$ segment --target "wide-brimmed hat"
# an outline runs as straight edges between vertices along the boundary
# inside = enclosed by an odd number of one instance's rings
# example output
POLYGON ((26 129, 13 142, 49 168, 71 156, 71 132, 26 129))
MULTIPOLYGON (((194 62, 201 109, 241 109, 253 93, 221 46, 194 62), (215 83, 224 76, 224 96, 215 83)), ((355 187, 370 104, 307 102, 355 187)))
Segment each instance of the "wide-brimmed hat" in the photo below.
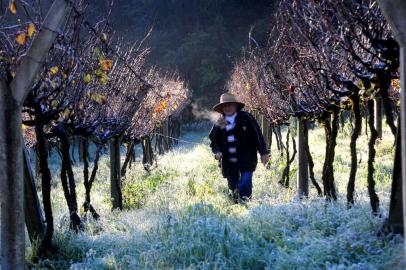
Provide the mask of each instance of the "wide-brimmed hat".
POLYGON ((222 105, 229 103, 235 103, 238 105, 238 109, 241 110, 245 105, 245 104, 237 100, 233 94, 229 93, 225 93, 220 96, 220 103, 216 104, 213 108, 214 111, 221 113, 223 113, 221 109, 222 105))

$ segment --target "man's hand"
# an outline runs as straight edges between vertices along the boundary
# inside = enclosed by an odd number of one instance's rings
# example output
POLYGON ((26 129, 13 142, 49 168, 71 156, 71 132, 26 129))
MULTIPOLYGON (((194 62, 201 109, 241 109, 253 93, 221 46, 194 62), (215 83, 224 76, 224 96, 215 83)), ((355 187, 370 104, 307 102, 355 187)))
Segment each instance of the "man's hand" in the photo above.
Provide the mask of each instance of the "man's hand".
POLYGON ((261 161, 264 166, 266 166, 268 164, 269 160, 269 155, 267 154, 263 154, 265 155, 261 155, 261 161))
POLYGON ((222 154, 223 153, 219 152, 215 154, 215 159, 217 160, 221 160, 222 158, 222 154))

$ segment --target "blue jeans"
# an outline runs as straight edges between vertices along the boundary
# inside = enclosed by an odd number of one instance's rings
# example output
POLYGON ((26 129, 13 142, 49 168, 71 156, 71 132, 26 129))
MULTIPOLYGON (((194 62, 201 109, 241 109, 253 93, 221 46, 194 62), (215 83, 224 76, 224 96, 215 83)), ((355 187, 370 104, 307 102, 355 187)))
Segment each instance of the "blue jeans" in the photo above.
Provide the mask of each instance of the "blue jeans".
POLYGON ((237 188, 238 189, 240 198, 245 198, 243 197, 251 198, 252 194, 252 180, 253 172, 235 172, 231 174, 231 175, 227 177, 229 189, 233 191, 237 188))

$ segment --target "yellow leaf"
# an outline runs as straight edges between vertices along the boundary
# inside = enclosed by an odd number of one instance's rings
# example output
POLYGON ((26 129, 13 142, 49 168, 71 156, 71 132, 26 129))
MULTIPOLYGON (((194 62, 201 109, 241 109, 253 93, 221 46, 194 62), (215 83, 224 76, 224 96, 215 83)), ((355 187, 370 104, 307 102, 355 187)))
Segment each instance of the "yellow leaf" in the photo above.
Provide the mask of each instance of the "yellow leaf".
POLYGON ((16 5, 14 1, 11 1, 9 7, 9 9, 12 14, 16 14, 17 10, 16 5))
POLYGON ((50 71, 51 75, 56 75, 58 73, 59 69, 57 66, 55 66, 51 68, 50 71))
POLYGON ((20 45, 24 45, 26 42, 26 33, 23 32, 21 33, 17 36, 15 40, 16 40, 16 42, 20 45))
POLYGON ((57 108, 58 106, 58 101, 57 100, 53 100, 51 103, 51 105, 53 108, 57 108))
POLYGON ((103 96, 105 95, 95 94, 93 94, 89 97, 93 100, 98 103, 103 105, 104 104, 107 102, 107 97, 103 96))
POLYGON ((24 131, 30 127, 24 124, 22 124, 22 130, 24 131))
POLYGON ((108 77, 102 70, 98 69, 95 72, 95 73, 99 80, 103 85, 107 84, 108 80, 108 77))
POLYGON ((107 97, 105 96, 101 96, 100 98, 101 104, 106 104, 107 102, 107 97))
POLYGON ((167 102, 165 101, 161 101, 155 109, 154 112, 157 113, 161 113, 167 106, 167 102))
POLYGON ((245 86, 246 90, 250 90, 251 88, 251 87, 250 83, 247 82, 245 86))
POLYGON ((66 119, 67 118, 69 118, 71 112, 70 109, 66 108, 63 113, 63 117, 66 119))
POLYGON ((68 78, 68 74, 64 72, 60 73, 62 74, 63 79, 67 79, 68 78))
POLYGON ((392 87, 396 90, 399 90, 401 88, 400 81, 399 79, 393 79, 391 83, 392 87))
POLYGON ((112 60, 106 59, 102 59, 98 62, 100 62, 100 66, 103 71, 107 71, 111 69, 113 63, 112 60))
POLYGON ((35 32, 36 32, 36 28, 34 24, 32 23, 31 22, 28 26, 27 31, 28 37, 32 37, 35 32))
POLYGON ((85 74, 83 78, 84 82, 86 83, 90 83, 92 79, 92 76, 89 74, 85 74))
POLYGON ((108 35, 105 33, 103 33, 102 36, 102 40, 105 42, 107 42, 108 38, 108 35))

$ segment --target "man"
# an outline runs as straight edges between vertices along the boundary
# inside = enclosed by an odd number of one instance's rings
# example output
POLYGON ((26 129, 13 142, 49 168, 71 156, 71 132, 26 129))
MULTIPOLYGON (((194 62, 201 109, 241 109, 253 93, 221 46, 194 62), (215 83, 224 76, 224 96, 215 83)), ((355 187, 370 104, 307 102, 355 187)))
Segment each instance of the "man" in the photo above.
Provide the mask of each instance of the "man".
POLYGON ((220 161, 223 176, 227 179, 229 188, 231 192, 230 196, 236 202, 240 202, 241 200, 250 199, 252 195, 252 177, 257 165, 257 151, 260 153, 262 162, 265 166, 269 160, 269 153, 261 131, 259 125, 251 114, 242 110, 244 103, 240 102, 230 93, 223 93, 220 98, 220 103, 214 106, 213 110, 223 115, 213 127, 210 132, 209 137, 211 141, 210 145, 216 159, 220 161))

